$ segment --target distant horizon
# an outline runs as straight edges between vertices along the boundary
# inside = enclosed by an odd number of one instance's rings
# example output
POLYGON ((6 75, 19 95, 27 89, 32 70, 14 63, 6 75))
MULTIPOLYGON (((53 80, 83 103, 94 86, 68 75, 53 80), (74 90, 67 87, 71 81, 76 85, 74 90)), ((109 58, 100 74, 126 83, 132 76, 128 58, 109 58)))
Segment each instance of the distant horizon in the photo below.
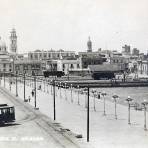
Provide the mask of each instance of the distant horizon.
POLYGON ((78 52, 87 50, 87 46, 88 36, 92 37, 91 38, 93 51, 97 51, 100 47, 103 50, 113 50, 122 51, 122 47, 126 44, 131 46, 131 49, 136 48, 142 53, 147 53, 148 47, 148 1, 146 0, 126 0, 122 1, 116 0, 98 0, 94 1, 90 0, 26 0, 6 0, 4 1, 0 0, 1 3, 0 8, 0 19, 1 17, 0 34, 1 38, 6 42, 8 49, 10 43, 9 38, 11 29, 15 27, 18 38, 18 53, 25 53, 30 51, 46 49, 51 49, 57 50, 62 49, 68 51, 74 51, 78 52))

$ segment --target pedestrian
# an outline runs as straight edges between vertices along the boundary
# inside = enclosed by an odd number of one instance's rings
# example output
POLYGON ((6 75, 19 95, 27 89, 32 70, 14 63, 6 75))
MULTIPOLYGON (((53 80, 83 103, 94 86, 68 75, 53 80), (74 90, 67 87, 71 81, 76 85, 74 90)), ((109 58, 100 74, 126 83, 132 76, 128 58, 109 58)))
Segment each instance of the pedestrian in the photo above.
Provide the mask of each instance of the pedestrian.
POLYGON ((29 103, 31 99, 29 95, 28 99, 29 103))
POLYGON ((32 90, 32 91, 31 94, 32 92, 32 97, 34 97, 34 90, 32 90))
POLYGON ((100 92, 98 95, 98 99, 100 99, 100 92))

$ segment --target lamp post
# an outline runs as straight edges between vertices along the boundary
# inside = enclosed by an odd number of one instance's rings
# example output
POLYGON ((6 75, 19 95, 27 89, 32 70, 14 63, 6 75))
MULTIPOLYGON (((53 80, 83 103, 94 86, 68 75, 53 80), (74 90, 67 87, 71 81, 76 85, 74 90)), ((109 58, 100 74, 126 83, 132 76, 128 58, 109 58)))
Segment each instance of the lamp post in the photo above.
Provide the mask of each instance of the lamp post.
POLYGON ((26 95, 25 92, 26 91, 25 88, 26 90, 25 86, 26 88, 25 83, 26 83, 25 80, 26 82, 25 78, 26 80, 25 75, 26 74, 24 70, 24 103, 26 101, 25 96, 26 95))
POLYGON ((94 106, 94 111, 96 111, 95 100, 95 96, 96 90, 92 90, 93 95, 94 99, 93 98, 94 106))
POLYGON ((35 92, 34 97, 34 107, 36 110, 36 77, 34 73, 34 94, 35 92))
POLYGON ((117 121, 117 112, 116 110, 117 106, 116 108, 117 100, 118 99, 119 99, 118 95, 113 95, 112 97, 114 101, 115 105, 115 118, 117 121))
POLYGON ((104 104, 104 114, 102 115, 106 116, 105 103, 105 96, 107 95, 105 91, 104 91, 100 94, 103 96, 104 104))
POLYGON ((84 88, 83 93, 84 93, 85 101, 85 107, 86 109, 88 105, 87 102, 87 92, 88 94, 87 88, 84 88))
POLYGON ((61 81, 60 83, 60 87, 59 85, 60 89, 60 98, 62 98, 61 93, 61 81))
POLYGON ((10 72, 9 81, 9 88, 11 92, 11 82, 12 80, 11 76, 12 76, 10 72))
POLYGON ((4 89, 5 87, 5 70, 3 74, 4 74, 4 89))
POLYGON ((147 100, 144 100, 142 103, 142 104, 144 107, 144 130, 147 130, 146 121, 146 113, 148 102, 147 100))
POLYGON ((17 70, 16 72, 16 97, 18 96, 18 92, 17 79, 17 70))
POLYGON ((56 113, 55 100, 55 80, 53 80, 53 99, 54 111, 54 120, 56 120, 56 113))
POLYGON ((67 100, 66 89, 67 87, 65 82, 65 100, 67 100))
POLYGON ((87 142, 89 142, 89 87, 88 85, 87 92, 88 96, 87 97, 87 142))
POLYGON ((50 84, 51 88, 51 96, 52 94, 52 79, 50 82, 51 86, 50 84))
POLYGON ((126 100, 128 103, 128 124, 131 124, 130 119, 130 103, 133 99, 129 96, 128 97, 126 100))
POLYGON ((72 91, 72 83, 70 88, 71 90, 71 102, 73 103, 72 91))
POLYGON ((44 89, 44 93, 45 91, 45 79, 43 79, 44 89))
POLYGON ((78 105, 80 105, 79 100, 79 85, 77 86, 78 92, 78 105))

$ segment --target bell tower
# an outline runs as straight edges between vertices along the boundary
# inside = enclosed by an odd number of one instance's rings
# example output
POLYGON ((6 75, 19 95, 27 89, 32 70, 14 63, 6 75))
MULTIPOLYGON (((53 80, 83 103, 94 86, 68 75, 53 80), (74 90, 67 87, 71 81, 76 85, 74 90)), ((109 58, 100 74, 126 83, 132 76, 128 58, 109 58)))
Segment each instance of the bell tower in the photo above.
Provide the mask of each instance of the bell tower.
POLYGON ((88 37, 87 48, 87 52, 92 52, 92 43, 90 39, 90 37, 88 37))
POLYGON ((10 39, 10 52, 16 54, 17 52, 17 41, 16 30, 13 28, 11 32, 10 39))

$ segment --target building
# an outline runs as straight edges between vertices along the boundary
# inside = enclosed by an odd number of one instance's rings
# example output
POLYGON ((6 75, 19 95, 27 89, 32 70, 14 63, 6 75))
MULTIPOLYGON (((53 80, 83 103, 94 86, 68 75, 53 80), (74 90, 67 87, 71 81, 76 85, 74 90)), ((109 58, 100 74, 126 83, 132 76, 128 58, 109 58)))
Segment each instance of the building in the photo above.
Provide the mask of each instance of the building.
POLYGON ((47 69, 45 67, 45 62, 40 60, 28 60, 28 58, 24 58, 23 60, 18 60, 14 61, 15 68, 15 72, 20 73, 18 74, 23 74, 25 73, 29 75, 35 74, 38 75, 43 75, 43 70, 47 69))
POLYGON ((87 44, 87 52, 92 52, 92 43, 89 36, 87 44))
POLYGON ((75 57, 75 52, 71 51, 67 51, 61 50, 56 51, 51 49, 52 50, 36 50, 32 52, 29 52, 28 55, 28 59, 31 60, 54 60, 63 59, 65 57, 75 57))
POLYGON ((104 79, 110 79, 115 78, 115 73, 120 73, 122 71, 120 67, 118 65, 108 64, 104 64, 100 65, 89 65, 90 75, 91 73, 92 78, 97 79, 95 80, 104 79))
POLYGON ((148 60, 139 60, 137 61, 138 63, 138 67, 137 65, 138 70, 137 73, 143 75, 148 75, 148 60))
POLYGON ((0 38, 0 72, 2 73, 6 72, 4 73, 8 73, 12 71, 13 67, 12 62, 10 58, 10 56, 7 50, 6 43, 5 42, 1 40, 1 36, 0 38))
POLYGON ((132 56, 131 55, 131 47, 128 45, 124 45, 122 48, 122 52, 123 56, 128 57, 132 56))
POLYGON ((15 54, 17 53, 17 39, 16 30, 13 28, 11 32, 10 39, 10 53, 15 54))
POLYGON ((133 48, 132 53, 132 55, 137 56, 139 56, 139 50, 137 48, 133 48))
POLYGON ((121 69, 127 71, 129 67, 129 58, 123 56, 122 53, 115 51, 113 51, 110 55, 110 64, 114 65, 118 65, 121 69))
POLYGON ((81 61, 82 67, 83 69, 87 69, 88 67, 88 65, 94 65, 103 64, 101 63, 106 62, 107 59, 105 55, 106 54, 101 54, 98 52, 79 52, 78 55, 81 61))

